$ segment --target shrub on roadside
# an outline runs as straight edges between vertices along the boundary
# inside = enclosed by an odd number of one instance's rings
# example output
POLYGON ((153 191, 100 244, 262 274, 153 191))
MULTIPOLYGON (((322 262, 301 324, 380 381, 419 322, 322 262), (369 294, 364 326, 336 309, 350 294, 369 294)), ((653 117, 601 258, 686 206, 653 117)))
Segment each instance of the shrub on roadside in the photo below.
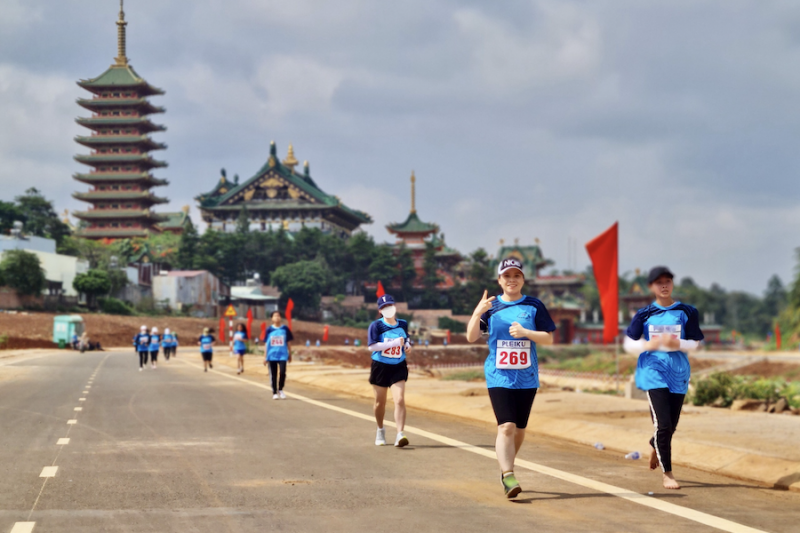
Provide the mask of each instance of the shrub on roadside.
POLYGON ((788 382, 782 379, 756 378, 744 376, 733 376, 727 373, 715 373, 701 379, 694 385, 694 391, 691 395, 691 402, 697 406, 714 404, 720 398, 719 404, 724 407, 729 407, 736 399, 749 399, 764 400, 773 403, 784 396, 793 408, 800 408, 800 381, 788 382))
POLYGON ((99 298, 99 305, 102 312, 106 314, 122 315, 129 316, 134 314, 134 309, 126 303, 118 299, 111 297, 99 298))

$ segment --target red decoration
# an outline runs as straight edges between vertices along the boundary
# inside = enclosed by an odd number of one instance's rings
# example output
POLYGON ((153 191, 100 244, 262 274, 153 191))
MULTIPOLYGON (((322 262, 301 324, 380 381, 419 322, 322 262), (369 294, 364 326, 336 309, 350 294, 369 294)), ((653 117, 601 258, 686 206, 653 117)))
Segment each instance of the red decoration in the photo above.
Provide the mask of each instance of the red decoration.
POLYGON ((221 342, 224 343, 225 341, 225 318, 221 316, 219 326, 219 337, 221 342))
POLYGON ((252 339, 252 328, 253 316, 252 309, 248 308, 248 310, 246 314, 247 320, 246 327, 248 339, 252 339))
POLYGON ((380 280, 377 282, 377 286, 376 295, 378 299, 386 294, 383 286, 380 280))
POLYGON ((619 332, 618 312, 619 308, 618 269, 618 225, 616 221, 610 228, 586 244, 587 251, 591 259, 600 299, 603 313, 604 325, 603 339, 604 343, 613 343, 619 332))
POLYGON ((776 349, 780 350, 782 345, 781 331, 780 328, 779 324, 776 323, 775 327, 775 331, 776 349))
POLYGON ((329 326, 327 325, 324 326, 323 335, 323 339, 321 339, 325 342, 327 342, 329 338, 329 326))
POLYGON ((289 298, 286 306, 285 313, 287 324, 290 330, 292 329, 292 311, 294 308, 294 304, 293 299, 289 298))
POLYGON ((260 328, 260 338, 263 339, 265 338, 267 326, 266 322, 262 322, 260 328))

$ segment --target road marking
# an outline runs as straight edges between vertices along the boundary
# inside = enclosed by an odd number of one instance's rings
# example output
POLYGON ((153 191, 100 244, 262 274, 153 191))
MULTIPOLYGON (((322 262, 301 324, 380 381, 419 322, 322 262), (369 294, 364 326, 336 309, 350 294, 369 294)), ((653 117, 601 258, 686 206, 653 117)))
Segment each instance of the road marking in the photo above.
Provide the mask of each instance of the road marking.
POLYGON ((12 529, 10 533, 32 533, 34 528, 35 522, 16 522, 12 529))
POLYGON ((86 398, 84 397, 80 398, 79 397, 79 401, 86 401, 86 398))
POLYGON ((77 424, 77 420, 75 419, 71 419, 67 421, 67 424, 72 425, 77 424))
POLYGON ((91 385, 87 385, 88 386, 84 387, 88 389, 91 388, 91 385))
POLYGON ((81 407, 76 407, 75 406, 74 411, 82 411, 83 408, 81 407))
POLYGON ((69 444, 70 440, 70 438, 59 438, 57 442, 57 445, 65 445, 69 444))
POLYGON ((57 471, 59 467, 57 466, 46 466, 48 467, 44 467, 39 477, 46 478, 55 476, 57 471))
MULTIPOLYGON (((529 461, 517 460, 516 466, 530 470, 586 488, 621 498, 630 502, 680 517, 730 533, 766 533, 766 532, 706 513, 671 503, 626 489, 529 461)), ((457 440, 411 426, 405 426, 405 431, 472 453, 496 460, 495 452, 457 440)), ((370 422, 374 422, 374 417, 316 400, 294 393, 285 393, 290 397, 306 403, 370 422)), ((211 371, 218 375, 257 387, 271 391, 271 387, 266 385, 217 371, 211 371)), ((182 361, 189 366, 200 369, 200 366, 182 361)), ((385 421, 385 425, 396 427, 393 422, 385 421)))

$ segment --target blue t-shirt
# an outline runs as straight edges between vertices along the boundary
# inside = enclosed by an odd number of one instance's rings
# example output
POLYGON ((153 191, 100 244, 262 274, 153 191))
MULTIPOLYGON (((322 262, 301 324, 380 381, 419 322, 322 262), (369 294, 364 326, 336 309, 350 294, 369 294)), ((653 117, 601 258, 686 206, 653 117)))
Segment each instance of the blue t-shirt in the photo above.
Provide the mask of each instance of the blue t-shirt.
MULTIPOLYGON (((627 330, 627 336, 634 340, 638 340, 644 337, 648 342, 651 338, 651 334, 672 334, 681 339, 701 341, 704 337, 699 325, 699 314, 695 307, 678 302, 668 307, 663 307, 655 303, 639 310, 633 318, 627 330)), ((646 351, 639 355, 635 377, 637 387, 643 390, 666 388, 672 393, 687 394, 690 375, 690 365, 687 354, 681 351, 666 352, 662 351, 646 351)))
POLYGON ((151 334, 150 336, 150 340, 149 351, 154 352, 154 351, 158 351, 160 347, 159 340, 160 340, 158 335, 151 334))
POLYGON ((213 353, 213 344, 215 341, 215 336, 208 334, 210 335, 203 335, 199 337, 200 349, 201 353, 213 353))
POLYGON ((531 389, 539 387, 538 362, 535 343, 527 339, 516 339, 510 335, 509 330, 513 322, 518 322, 524 328, 536 331, 553 332, 556 328, 544 304, 538 299, 528 296, 524 296, 514 302, 505 302, 500 294, 492 303, 492 308, 481 316, 481 330, 488 332, 488 340, 489 354, 485 362, 484 371, 488 388, 531 389), (507 368, 511 366, 527 366, 527 368, 507 368))
POLYGON ((136 347, 138 351, 144 352, 149 350, 149 335, 147 334, 139 333, 134 336, 133 342, 136 347))
MULTIPOLYGON (((390 325, 384 318, 380 318, 372 323, 369 327, 368 334, 368 346, 398 338, 408 339, 408 325, 405 320, 397 319, 396 325, 390 325)), ((387 364, 399 364, 407 359, 404 346, 406 341, 404 341, 403 345, 387 349, 383 351, 374 351, 371 356, 372 360, 387 364)))
POLYGON ((246 342, 247 336, 245 332, 238 331, 234 333, 233 340, 233 347, 234 351, 238 354, 244 354, 246 351, 246 342))
POLYGON ((287 361, 289 356, 288 342, 293 341, 293 335, 290 329, 285 324, 277 328, 271 325, 267 330, 265 334, 264 341, 266 347, 267 361, 287 361))

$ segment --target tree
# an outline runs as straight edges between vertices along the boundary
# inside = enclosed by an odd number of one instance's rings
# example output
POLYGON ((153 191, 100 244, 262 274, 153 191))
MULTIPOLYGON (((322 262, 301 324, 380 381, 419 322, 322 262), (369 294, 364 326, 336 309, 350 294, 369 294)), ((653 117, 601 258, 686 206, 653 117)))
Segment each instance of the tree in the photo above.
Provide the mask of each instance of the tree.
POLYGON ((246 207, 242 206, 240 210, 236 225, 236 233, 242 235, 247 235, 250 231, 250 219, 248 211, 246 207))
POLYGON ((352 258, 352 268, 351 273, 354 286, 359 287, 368 279, 369 271, 369 267, 372 262, 373 256, 376 251, 376 246, 372 237, 363 232, 359 232, 349 238, 346 245, 348 253, 352 258))
POLYGON ((411 297, 413 289, 413 285, 417 275, 412 251, 408 249, 404 242, 399 248, 397 254, 397 260, 403 300, 407 302, 411 297))
POLYGON ((191 220, 187 218, 187 223, 183 233, 181 235, 176 256, 176 265, 179 269, 190 270, 195 268, 200 240, 197 230, 191 220))
POLYGON ((370 264, 368 270, 369 279, 374 282, 381 281, 384 285, 389 286, 397 275, 397 261, 390 246, 386 245, 382 245, 377 247, 373 256, 373 259, 370 264))
POLYGON ((85 273, 81 273, 75 276, 73 283, 73 288, 79 292, 87 295, 90 309, 96 307, 97 297, 107 295, 111 289, 112 284, 109 275, 105 270, 95 269, 91 269, 85 273))
POLYGON ((288 299, 292 299, 300 315, 311 317, 315 316, 318 312, 321 295, 328 284, 328 272, 319 261, 300 261, 277 267, 271 277, 271 283, 281 290, 281 306, 283 307, 288 299))
POLYGON ((21 250, 9 250, 4 253, 2 261, 0 261, 0 277, 5 285, 11 287, 20 295, 36 295, 40 294, 46 285, 45 273, 41 266, 39 259, 35 254, 21 250))
POLYGON ((788 296, 787 292, 779 276, 773 275, 769 280, 764 295, 762 305, 764 313, 771 318, 777 317, 786 305, 788 296))
POLYGON ((452 289, 454 313, 459 314, 471 314, 475 306, 482 296, 484 290, 492 291, 497 289, 496 276, 491 266, 489 255, 483 248, 479 248, 472 253, 468 259, 467 276, 467 281, 463 286, 452 289))
POLYGON ((5 234, 13 227, 13 221, 23 221, 23 216, 16 205, 12 202, 0 201, 0 233, 5 234))
POLYGON ((423 284, 422 305, 427 308, 438 308, 442 305, 441 294, 438 289, 438 285, 442 281, 438 273, 438 262, 436 258, 436 250, 434 245, 430 242, 426 242, 426 246, 423 258, 423 276, 422 280, 423 284))
POLYGON ((33 235, 54 239, 58 245, 63 239, 71 233, 69 227, 60 220, 53 207, 52 202, 46 200, 37 188, 28 188, 23 195, 15 198, 24 223, 23 232, 33 235))

